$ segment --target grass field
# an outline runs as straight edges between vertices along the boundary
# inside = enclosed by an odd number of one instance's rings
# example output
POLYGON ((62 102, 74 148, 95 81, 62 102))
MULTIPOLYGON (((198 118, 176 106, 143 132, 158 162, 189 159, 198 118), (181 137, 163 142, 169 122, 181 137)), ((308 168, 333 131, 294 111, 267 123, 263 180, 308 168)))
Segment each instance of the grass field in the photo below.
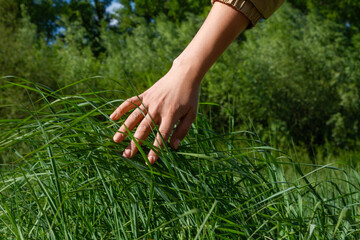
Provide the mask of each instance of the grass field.
POLYGON ((112 122, 108 116, 123 100, 108 100, 105 92, 91 92, 79 95, 64 95, 61 90, 54 92, 44 87, 31 84, 24 80, 15 80, 8 78, 3 88, 23 88, 38 95, 38 99, 31 98, 34 106, 26 109, 28 117, 16 119, 1 119, 0 148, 3 163, 0 174, 0 239, 297 239, 360 239, 360 177, 358 171, 345 164, 330 162, 325 165, 302 163, 302 158, 295 153, 285 153, 265 144, 256 134, 245 131, 218 134, 212 130, 209 121, 200 112, 190 132, 177 151, 168 148, 163 150, 157 164, 150 166, 145 164, 147 151, 152 148, 153 134, 134 158, 130 160, 123 158, 121 153, 128 143, 115 144, 111 138, 121 123, 112 122))

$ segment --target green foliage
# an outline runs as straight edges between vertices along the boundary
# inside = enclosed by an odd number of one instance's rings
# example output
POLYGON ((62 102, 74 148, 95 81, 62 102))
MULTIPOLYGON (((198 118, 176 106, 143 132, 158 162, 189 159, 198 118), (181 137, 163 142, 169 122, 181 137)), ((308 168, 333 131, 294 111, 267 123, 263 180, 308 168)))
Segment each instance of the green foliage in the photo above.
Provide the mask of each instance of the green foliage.
MULTIPOLYGON (((286 4, 272 17, 246 33, 246 38, 234 42, 207 74, 204 79, 200 97, 202 102, 219 104, 217 109, 211 105, 203 106, 204 112, 209 116, 217 131, 238 128, 245 128, 250 118, 254 127, 260 132, 276 132, 279 141, 285 143, 290 139, 309 148, 329 142, 337 146, 351 148, 356 147, 360 129, 359 74, 359 49, 357 39, 360 34, 348 35, 348 27, 325 18, 315 10, 306 14, 286 4), (229 126, 222 123, 233 121, 229 126)), ((190 41, 203 22, 205 17, 187 13, 178 22, 160 11, 151 16, 151 21, 132 11, 140 11, 141 7, 132 9, 130 2, 124 3, 123 16, 131 20, 131 31, 117 31, 104 24, 92 22, 82 15, 93 16, 96 6, 86 1, 72 1, 59 22, 63 26, 57 38, 50 44, 43 38, 39 38, 38 27, 31 22, 31 17, 24 6, 21 12, 15 3, 5 0, 1 0, 4 4, 0 8, 1 13, 5 13, 6 18, 0 17, 0 34, 5 37, 0 39, 0 76, 11 75, 22 77, 48 86, 54 90, 78 80, 100 75, 105 77, 68 89, 63 93, 72 93, 101 88, 113 89, 113 80, 121 82, 125 92, 135 94, 143 91, 165 74, 172 62, 190 41), (99 42, 103 50, 96 52, 92 40, 99 42), (99 37, 95 39, 87 26, 91 26, 99 37)), ((27 92, 6 92, 2 91, 1 104, 24 103, 27 92)), ((13 117, 15 113, 9 108, 0 110, 4 117, 13 117)), ((102 12, 108 2, 102 0, 98 15, 102 12)), ((189 9, 201 3, 193 3, 189 9)), ((113 93, 114 98, 123 97, 113 93)))
MULTIPOLYGON (((38 42, 36 38, 36 26, 30 22, 30 18, 24 8, 21 14, 23 17, 16 21, 16 13, 10 14, 9 12, 6 16, 15 21, 8 25, 6 21, 0 22, 0 35, 5 37, 0 37, 0 76, 10 76, 8 75, 19 76, 35 80, 36 79, 40 83, 47 84, 49 87, 56 88, 56 84, 53 78, 49 81, 49 76, 54 76, 55 70, 55 61, 52 49, 46 47, 46 45, 42 42, 38 42)), ((0 88, 1 100, 0 99, 1 105, 18 104, 23 104, 28 98, 25 91, 15 92, 17 91, 9 91, 3 88, 0 88)), ((3 118, 9 118, 14 117, 14 112, 10 107, 5 110, 0 108, 0 113, 3 118)))
POLYGON ((53 43, 59 36, 59 38, 63 37, 63 32, 59 32, 59 28, 67 28, 67 24, 60 20, 66 18, 68 23, 80 23, 85 30, 82 37, 86 41, 86 45, 91 47, 92 52, 97 56, 98 56, 105 51, 102 42, 100 34, 101 30, 101 24, 104 22, 108 23, 110 19, 106 11, 106 7, 113 1, 109 0, 97 0, 93 1, 87 0, 73 0, 69 1, 61 0, 41 0, 37 1, 31 0, 17 0, 13 1, 9 0, 0 0, 0 19, 6 19, 6 22, 12 24, 18 21, 22 18, 21 9, 25 10, 32 24, 34 24, 36 28, 36 38, 41 41, 45 39, 47 43, 53 43), (9 14, 12 18, 7 18, 9 14))
POLYGON ((337 22, 343 24, 355 25, 355 26, 359 27, 360 19, 359 13, 360 9, 360 5, 359 1, 339 0, 341 1, 321 0, 323 1, 309 0, 289 0, 290 3, 304 11, 305 10, 312 12, 316 11, 326 18, 337 22))
MULTIPOLYGON (((85 0, 71 0, 68 5, 65 9, 63 16, 71 22, 80 23, 85 30, 82 37, 86 41, 86 45, 91 47, 91 49, 95 56, 98 56, 105 51, 101 37, 101 26, 102 22, 108 22, 109 20, 106 12, 106 8, 111 2, 111 0, 97 0, 93 1, 85 0)), ((68 24, 61 24, 61 26, 66 28, 68 24)))
MULTIPOLYGON (((17 5, 14 1, 8 0, 0 0, 0 26, 2 27, 2 31, 4 27, 9 28, 11 28, 13 31, 16 27, 17 21, 17 19, 20 14, 21 17, 21 12, 17 5)), ((5 35, 0 35, 3 36, 7 36, 5 35)))
MULTIPOLYGON (((133 29, 132 35, 120 35, 109 32, 103 34, 107 49, 109 49, 109 54, 107 58, 104 62, 102 75, 114 79, 121 80, 124 84, 129 85, 129 82, 137 88, 138 92, 143 91, 164 75, 171 66, 172 62, 181 52, 190 41, 200 26, 203 19, 192 15, 188 15, 188 21, 182 23, 181 27, 176 27, 175 23, 170 22, 164 15, 157 17, 154 23, 147 24, 143 18, 143 22, 133 29)), ((128 91, 132 90, 130 85, 128 91)))
POLYGON ((348 138, 352 139, 359 134, 359 111, 357 110, 360 105, 359 96, 360 91, 359 84, 359 62, 357 57, 360 53, 359 49, 346 48, 347 39, 342 33, 343 27, 313 14, 305 16, 286 4, 273 18, 247 34, 247 40, 243 47, 245 80, 244 87, 253 89, 251 96, 246 102, 247 107, 251 107, 251 101, 262 105, 264 110, 258 114, 254 112, 253 118, 261 120, 270 119, 276 119, 284 122, 293 138, 308 143, 323 143, 325 138, 344 143, 348 138), (335 133, 342 130, 342 136, 335 133), (343 123, 340 119, 346 119, 343 123))
MULTIPOLYGON (((359 239, 359 204, 360 180, 357 170, 338 168, 333 164, 323 165, 307 165, 294 162, 292 157, 266 145, 252 132, 235 132, 219 135, 212 131, 206 119, 200 113, 187 138, 182 143, 178 151, 167 149, 161 151, 158 163, 152 166, 145 165, 146 155, 139 154, 132 160, 124 159, 120 153, 128 143, 115 144, 111 137, 121 123, 113 122, 108 118, 110 111, 124 100, 109 100, 101 91, 72 95, 65 95, 27 81, 5 78, 8 88, 25 88, 36 93, 31 102, 40 102, 37 107, 33 106, 25 118, 1 120, 0 153, 15 153, 11 162, 4 165, 0 172, 0 236, 5 239, 197 239, 261 239, 265 236, 272 239, 359 239), (22 142, 28 147, 27 152, 17 146, 22 142), (285 176, 284 168, 289 172, 285 176)), ((152 146, 155 135, 151 134, 150 139, 144 143, 141 151, 148 151, 152 146)))
POLYGON ((126 13, 127 17, 132 14, 143 17, 149 22, 154 19, 159 15, 164 14, 173 22, 181 22, 185 20, 186 13, 192 13, 196 15, 199 15, 203 14, 205 10, 208 10, 210 4, 210 0, 200 0, 196 1, 186 0, 167 0, 169 1, 157 0, 152 1, 144 0, 120 0, 120 2, 124 7, 121 11, 121 13, 126 13))
MULTIPOLYGON (((352 147, 359 135, 359 107, 360 79, 359 61, 360 49, 348 46, 348 39, 344 33, 344 27, 313 13, 305 15, 286 3, 272 18, 246 33, 246 41, 239 45, 234 43, 214 66, 205 79, 203 101, 210 101, 214 99, 230 111, 236 116, 235 126, 247 122, 250 116, 257 130, 273 128, 277 129, 281 135, 289 136, 298 143, 303 143, 310 147, 314 144, 323 144, 327 140, 333 142, 338 146, 352 147)), ((215 120, 219 126, 226 118, 225 112, 219 112, 215 120)))
MULTIPOLYGON (((33 80, 40 84, 44 84, 52 89, 56 89, 72 82, 76 79, 91 77, 97 75, 100 64, 94 57, 89 47, 82 45, 84 28, 76 22, 69 24, 67 30, 69 33, 66 38, 50 46, 43 40, 38 40, 36 36, 36 26, 30 22, 30 18, 25 9, 22 12, 22 17, 13 27, 5 24, 0 24, 0 34, 7 37, 0 39, 0 76, 17 76, 33 80)), ((26 103, 28 98, 26 91, 23 90, 18 92, 0 88, 1 97, 1 105, 22 105, 26 103)), ((1 115, 5 118, 9 118, 14 117, 15 112, 10 107, 0 109, 1 115)), ((90 86, 79 86, 71 91, 83 91, 90 86)), ((95 84, 91 86, 95 88, 95 84)))
POLYGON ((27 11, 32 23, 35 24, 37 30, 38 36, 45 36, 46 40, 51 40, 54 38, 54 34, 58 25, 56 21, 59 15, 64 12, 65 4, 64 0, 35 0, 37 1, 31 0, 13 0, 14 3, 18 8, 25 7, 27 11))

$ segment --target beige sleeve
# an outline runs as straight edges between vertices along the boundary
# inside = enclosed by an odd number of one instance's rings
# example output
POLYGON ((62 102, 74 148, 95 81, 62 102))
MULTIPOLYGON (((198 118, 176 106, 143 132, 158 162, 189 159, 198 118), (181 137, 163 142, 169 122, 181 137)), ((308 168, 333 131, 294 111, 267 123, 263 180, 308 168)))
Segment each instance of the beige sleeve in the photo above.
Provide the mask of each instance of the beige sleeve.
POLYGON ((256 25, 256 24, 260 19, 269 17, 286 1, 284 0, 211 0, 212 4, 217 1, 218 1, 231 6, 236 9, 242 13, 249 19, 251 23, 249 27, 250 28, 256 25))

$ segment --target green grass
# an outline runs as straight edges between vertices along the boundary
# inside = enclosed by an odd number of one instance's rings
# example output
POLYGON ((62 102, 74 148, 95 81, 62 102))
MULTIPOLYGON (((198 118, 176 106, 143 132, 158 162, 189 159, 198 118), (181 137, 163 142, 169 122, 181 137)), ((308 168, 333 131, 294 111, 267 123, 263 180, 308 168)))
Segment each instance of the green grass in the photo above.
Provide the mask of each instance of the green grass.
MULTIPOLYGON (((145 155, 140 153, 130 160, 123 158, 121 153, 128 143, 115 144, 111 138, 121 123, 111 121, 108 116, 123 100, 108 100, 105 92, 91 92, 79 95, 62 95, 60 91, 54 92, 23 80, 15 80, 7 78, 4 86, 24 88, 39 94, 39 99, 32 99, 33 107, 27 108, 28 117, 17 119, 1 119, 0 150, 4 159, 0 177, 0 239, 360 239, 360 176, 355 169, 334 163, 315 165, 300 163, 301 156, 290 155, 266 145, 252 132, 231 132, 227 134, 218 134, 211 130, 210 124, 200 112, 190 132, 177 151, 168 148, 162 151, 159 161, 153 166, 145 166, 145 155)), ((153 134, 142 148, 143 154, 150 150, 154 138, 153 134)))

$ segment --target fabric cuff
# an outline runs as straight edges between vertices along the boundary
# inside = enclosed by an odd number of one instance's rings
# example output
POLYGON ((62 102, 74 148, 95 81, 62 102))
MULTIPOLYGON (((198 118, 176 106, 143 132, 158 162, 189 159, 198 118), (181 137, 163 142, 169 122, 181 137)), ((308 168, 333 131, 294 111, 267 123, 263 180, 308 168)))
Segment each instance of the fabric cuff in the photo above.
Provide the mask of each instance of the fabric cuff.
POLYGON ((255 26, 259 20, 263 18, 263 17, 256 7, 248 0, 211 0, 212 4, 216 3, 214 2, 220 2, 229 5, 245 15, 250 21, 251 22, 248 27, 249 28, 251 28, 255 26))

